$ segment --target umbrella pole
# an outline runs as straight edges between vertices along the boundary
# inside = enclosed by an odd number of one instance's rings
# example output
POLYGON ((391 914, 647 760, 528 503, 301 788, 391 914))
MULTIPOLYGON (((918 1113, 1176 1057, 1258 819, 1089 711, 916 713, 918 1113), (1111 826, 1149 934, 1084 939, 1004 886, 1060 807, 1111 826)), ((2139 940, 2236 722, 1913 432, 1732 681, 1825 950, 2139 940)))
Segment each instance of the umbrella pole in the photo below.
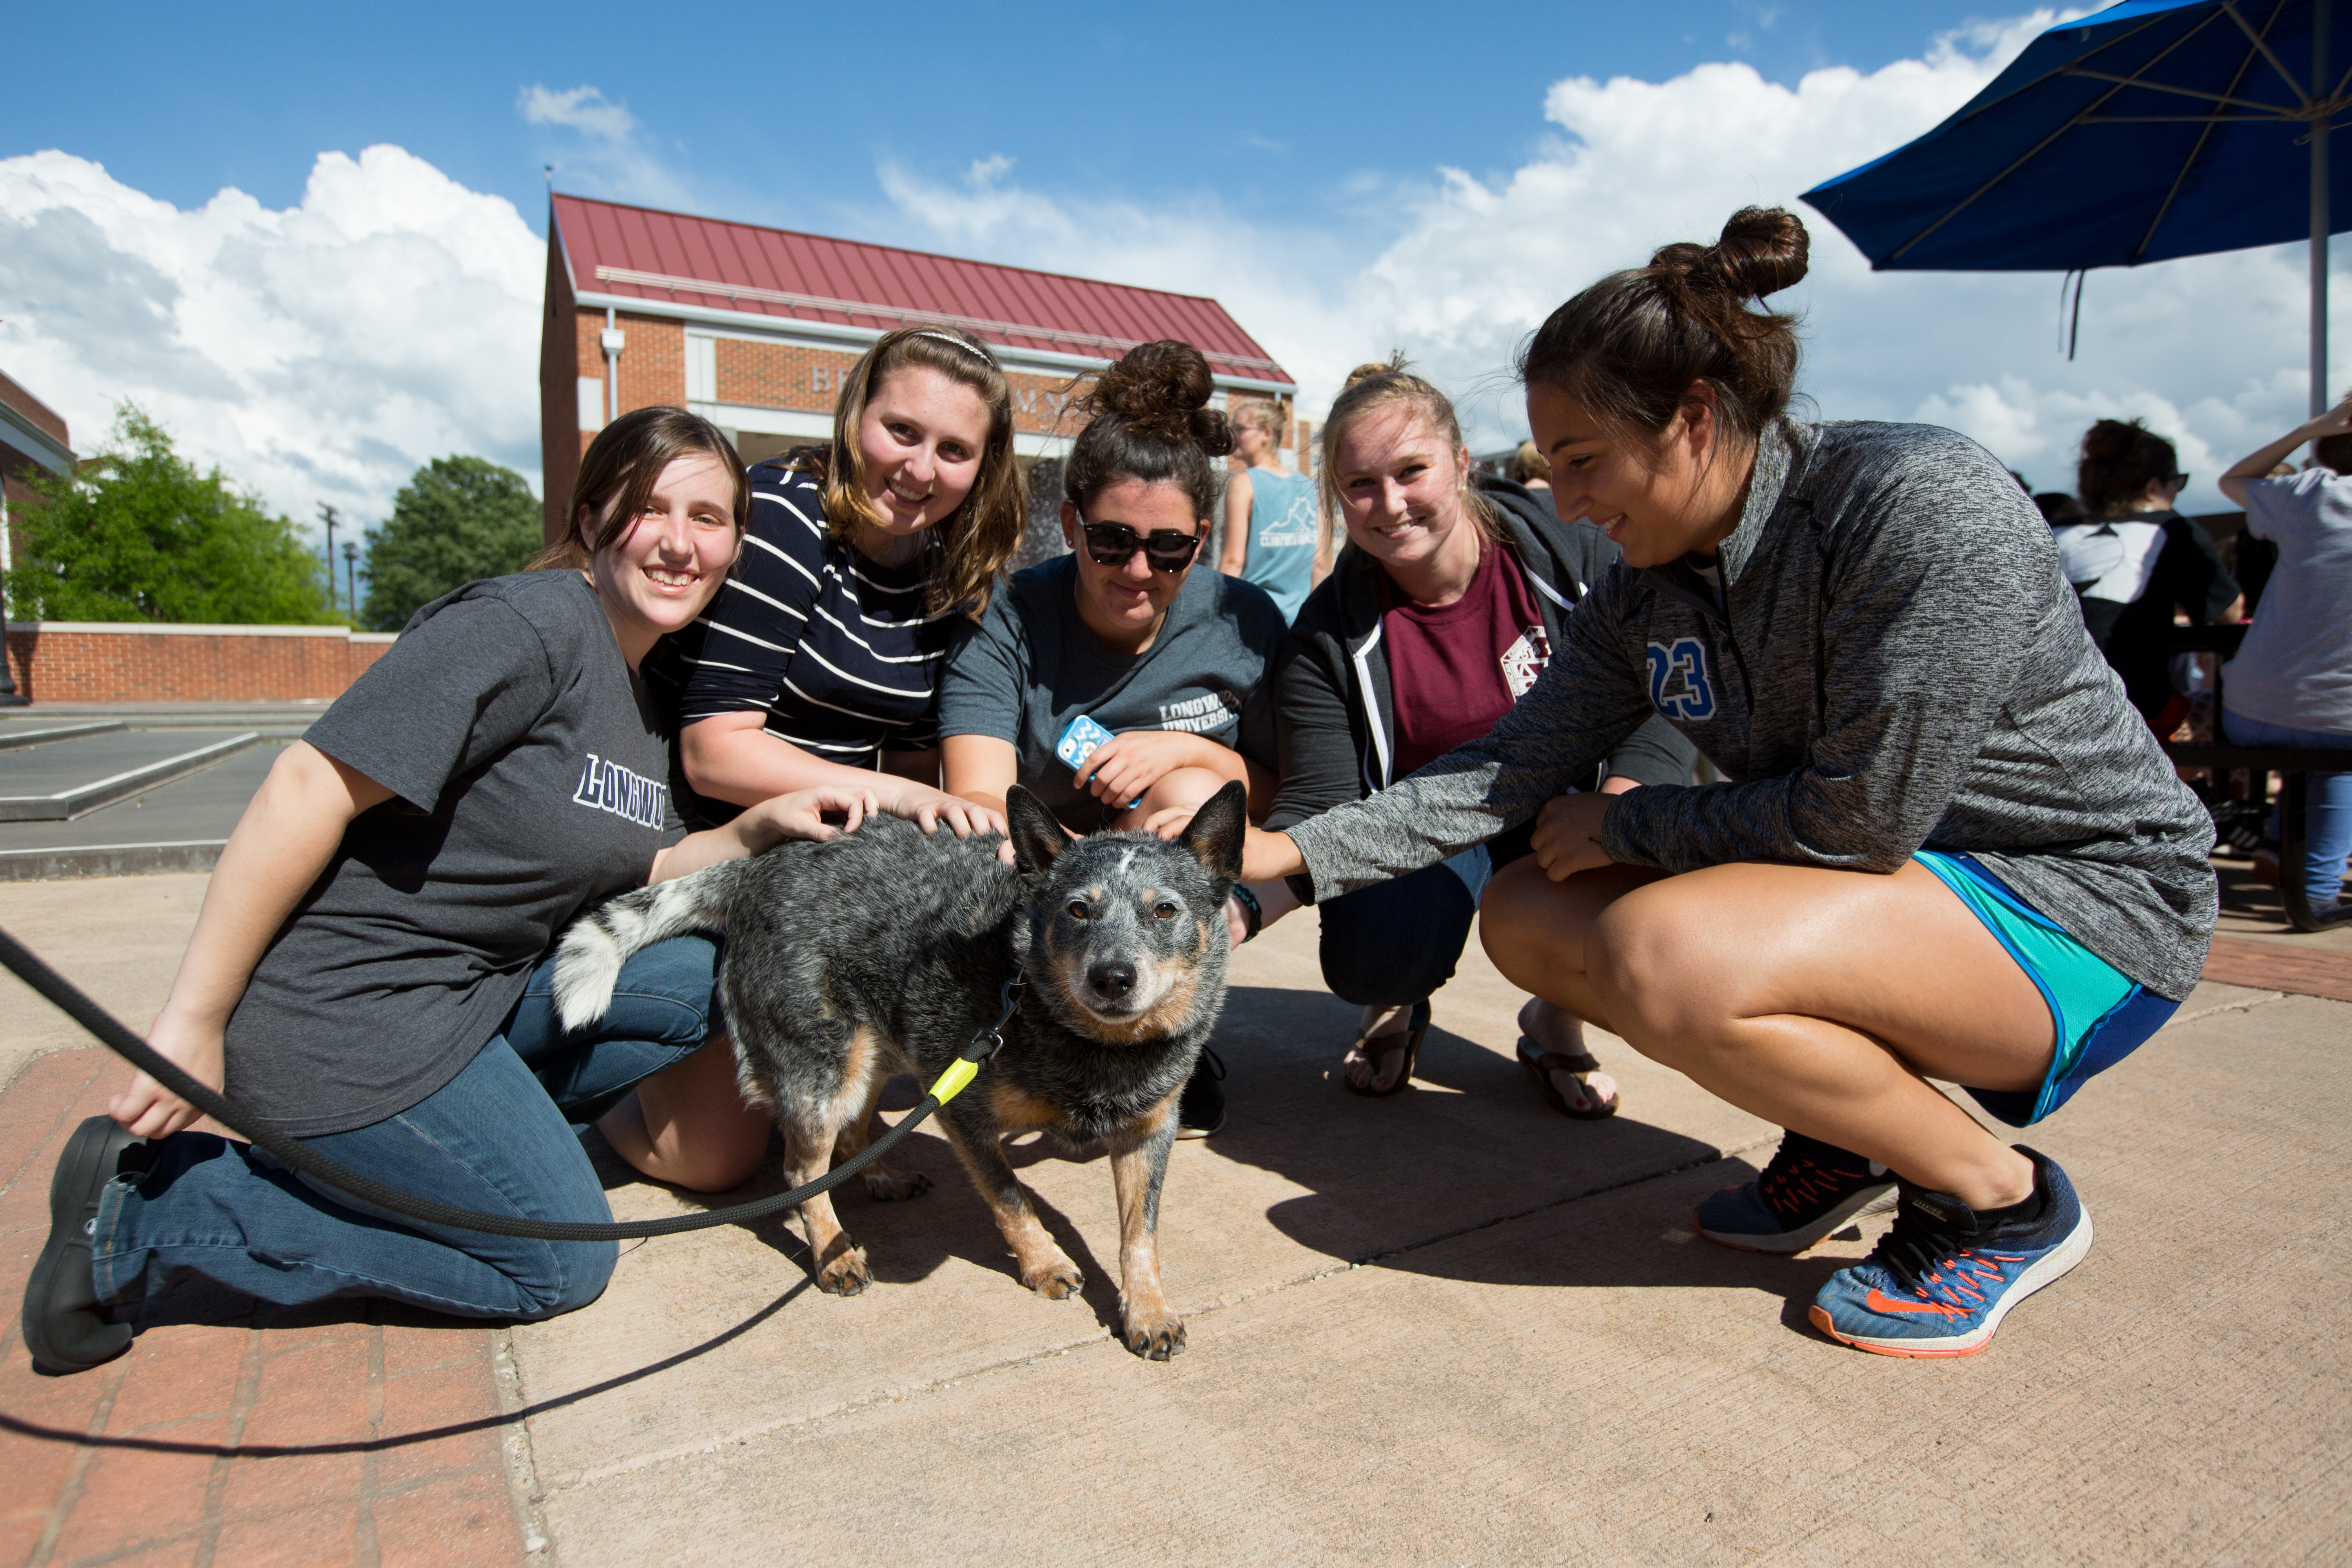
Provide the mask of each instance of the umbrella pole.
POLYGON ((2325 0, 2314 5, 2313 100, 2323 105, 2311 126, 2310 345, 2309 414, 2315 419, 2327 409, 2328 259, 2330 220, 2328 155, 2331 119, 2326 110, 2330 3, 2325 0))

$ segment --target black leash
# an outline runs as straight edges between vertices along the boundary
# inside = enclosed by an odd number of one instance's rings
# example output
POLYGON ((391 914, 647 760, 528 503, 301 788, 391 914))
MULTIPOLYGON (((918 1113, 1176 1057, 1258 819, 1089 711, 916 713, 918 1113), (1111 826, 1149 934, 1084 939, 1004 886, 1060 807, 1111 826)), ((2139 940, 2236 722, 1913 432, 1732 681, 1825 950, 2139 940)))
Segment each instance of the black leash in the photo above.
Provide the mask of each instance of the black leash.
POLYGON ((1003 1047, 1002 1030, 1018 1008, 1026 983, 1018 969, 1001 990, 1002 1009, 995 1022, 979 1033, 907 1116, 859 1153, 802 1187, 728 1208, 656 1220, 600 1224, 541 1221, 484 1213, 411 1196, 311 1151, 297 1140, 247 1126, 250 1112, 196 1080, 160 1054, 7 933, 0 929, 0 963, 111 1050, 215 1121, 245 1136, 290 1168, 378 1207, 432 1225, 479 1233, 562 1241, 624 1240, 666 1236, 750 1221, 793 1206, 831 1189, 879 1158, 971 1081, 981 1065, 1003 1047))

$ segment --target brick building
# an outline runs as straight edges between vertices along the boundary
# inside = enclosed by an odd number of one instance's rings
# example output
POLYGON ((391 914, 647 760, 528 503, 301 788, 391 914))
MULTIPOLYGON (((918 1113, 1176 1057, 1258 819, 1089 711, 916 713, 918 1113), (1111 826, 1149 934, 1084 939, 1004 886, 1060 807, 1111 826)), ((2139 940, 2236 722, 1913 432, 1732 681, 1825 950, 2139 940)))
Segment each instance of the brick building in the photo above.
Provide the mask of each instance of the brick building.
MULTIPOLYGON (((77 463, 66 420, 5 374, 0 374, 0 574, 12 567, 18 552, 12 510, 37 500, 24 481, 37 469, 60 475, 72 472, 77 463)), ((0 657, 0 706, 16 706, 24 700, 9 668, 11 660, 0 657)), ((0 595, 0 616, 5 615, 5 595, 0 595)))
POLYGON ((1296 420, 1296 383, 1216 300, 558 195, 551 199, 541 376, 547 534, 557 536, 581 457, 595 432, 620 412, 656 404, 685 405, 731 432, 747 462, 832 433, 832 412, 847 370, 881 333, 906 324, 954 324, 992 344, 1014 388, 1017 455, 1026 463, 1064 452, 1080 426, 1068 405, 1085 380, 1139 342, 1171 337, 1194 344, 1209 360, 1224 406, 1253 399, 1275 403, 1282 413, 1286 462, 1307 455, 1308 430, 1296 420))

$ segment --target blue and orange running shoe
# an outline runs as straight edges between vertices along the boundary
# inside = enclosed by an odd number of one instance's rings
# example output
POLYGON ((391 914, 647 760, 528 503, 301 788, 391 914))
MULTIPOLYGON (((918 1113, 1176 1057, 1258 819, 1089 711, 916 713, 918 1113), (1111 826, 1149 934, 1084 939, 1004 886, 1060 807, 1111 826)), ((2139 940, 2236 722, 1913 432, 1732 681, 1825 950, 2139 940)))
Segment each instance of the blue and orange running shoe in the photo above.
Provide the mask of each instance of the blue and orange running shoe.
POLYGON ((1861 1215, 1883 1213, 1895 1205, 1895 1178, 1877 1163, 1791 1131, 1757 1180, 1717 1191, 1694 1208, 1693 1220, 1698 1233, 1721 1245, 1741 1250, 1791 1254, 1803 1250, 1861 1215))
POLYGON ((2039 1212, 2027 1217, 1982 1220, 1958 1197, 1902 1184, 1895 1224, 1865 1261, 1837 1272, 1820 1291, 1809 1316, 1816 1328, 1839 1342, 1877 1353, 1913 1357, 1954 1357, 1972 1354, 1988 1345, 2006 1314, 2020 1301, 2063 1275, 2085 1257, 2093 1241, 2093 1225, 2063 1170, 2040 1153, 2019 1145, 2034 1167, 2039 1212))

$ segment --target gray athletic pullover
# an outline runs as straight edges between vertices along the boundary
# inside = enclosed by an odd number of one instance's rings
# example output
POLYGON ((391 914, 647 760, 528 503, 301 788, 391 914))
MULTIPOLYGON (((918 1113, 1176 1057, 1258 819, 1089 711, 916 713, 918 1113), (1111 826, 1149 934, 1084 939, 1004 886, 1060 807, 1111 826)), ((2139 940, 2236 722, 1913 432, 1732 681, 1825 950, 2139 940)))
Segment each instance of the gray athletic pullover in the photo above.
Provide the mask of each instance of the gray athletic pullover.
POLYGON ((2184 998, 2198 978, 2217 910, 2210 818, 2172 770, 2085 631, 2045 522, 1998 461, 1964 437, 1931 426, 1781 422, 1763 434, 1739 525, 1717 552, 1722 594, 1686 560, 1647 571, 1617 564, 1587 595, 1538 683, 1489 733, 1365 801, 1341 805, 1290 828, 1320 899, 1409 872, 1518 825, 1578 781, 1653 711, 1664 714, 1730 782, 1691 787, 1653 784, 1613 800, 1601 840, 1613 860, 1679 872, 1732 861, 1771 861, 1891 873, 1921 847, 1970 855, 2118 971, 2166 997, 2184 998))

